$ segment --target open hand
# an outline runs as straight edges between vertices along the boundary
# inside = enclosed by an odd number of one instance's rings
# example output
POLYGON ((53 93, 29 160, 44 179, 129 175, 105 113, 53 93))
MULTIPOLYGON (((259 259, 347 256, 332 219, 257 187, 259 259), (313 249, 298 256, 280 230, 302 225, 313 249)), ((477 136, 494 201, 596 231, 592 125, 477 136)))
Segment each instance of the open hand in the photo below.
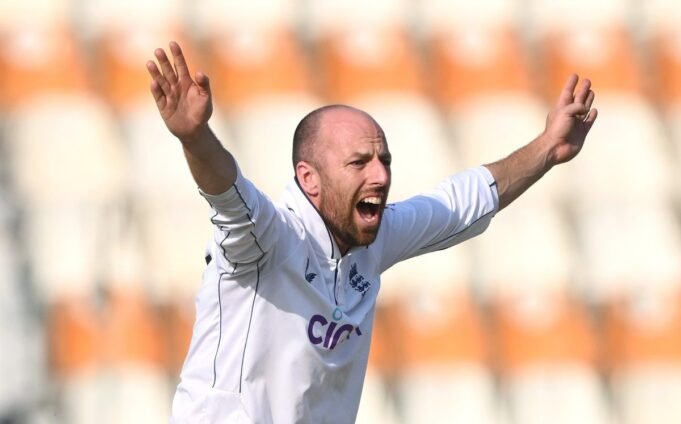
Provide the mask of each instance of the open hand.
POLYGON ((146 65, 148 71, 152 78, 150 88, 161 116, 169 130, 184 143, 196 140, 205 128, 212 113, 212 103, 208 77, 201 72, 197 72, 194 80, 190 75, 188 67, 180 46, 175 42, 171 42, 169 46, 173 57, 174 67, 170 62, 164 50, 159 48, 155 50, 154 54, 160 65, 160 72, 155 61, 148 61, 146 65))
POLYGON ((553 110, 549 113, 544 133, 545 141, 550 144, 550 159, 553 166, 571 160, 579 153, 590 130, 598 114, 597 109, 591 109, 595 95, 591 88, 591 83, 588 79, 584 79, 575 93, 579 77, 573 74, 568 79, 553 110))

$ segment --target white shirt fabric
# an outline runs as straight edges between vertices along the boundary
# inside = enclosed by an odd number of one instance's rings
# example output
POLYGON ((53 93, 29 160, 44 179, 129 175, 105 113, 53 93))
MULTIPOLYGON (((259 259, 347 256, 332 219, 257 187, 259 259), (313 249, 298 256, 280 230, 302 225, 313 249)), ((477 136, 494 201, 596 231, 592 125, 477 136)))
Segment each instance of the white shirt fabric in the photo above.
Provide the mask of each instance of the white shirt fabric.
POLYGON ((493 177, 485 167, 476 167, 449 177, 432 191, 386 207, 376 240, 370 246, 354 248, 342 256, 317 210, 294 181, 286 189, 283 204, 274 204, 239 172, 234 186, 224 193, 215 196, 202 193, 213 208, 214 239, 209 247, 202 287, 196 299, 196 320, 190 347, 173 402, 171 423, 354 423, 357 414, 368 358, 376 298, 380 285, 380 274, 397 262, 425 253, 449 247, 484 232, 498 207, 498 195, 493 177))

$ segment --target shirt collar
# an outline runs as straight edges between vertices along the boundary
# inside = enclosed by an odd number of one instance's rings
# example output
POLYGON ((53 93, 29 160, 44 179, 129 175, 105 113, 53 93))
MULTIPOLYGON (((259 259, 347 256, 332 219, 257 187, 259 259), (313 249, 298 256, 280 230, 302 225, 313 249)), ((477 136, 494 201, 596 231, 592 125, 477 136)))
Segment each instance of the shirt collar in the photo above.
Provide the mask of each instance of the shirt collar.
POLYGON ((327 258, 334 259, 338 259, 342 256, 329 228, 326 225, 319 211, 303 191, 295 177, 287 186, 283 196, 283 201, 286 207, 294 212, 302 222, 307 232, 318 246, 320 252, 327 258))

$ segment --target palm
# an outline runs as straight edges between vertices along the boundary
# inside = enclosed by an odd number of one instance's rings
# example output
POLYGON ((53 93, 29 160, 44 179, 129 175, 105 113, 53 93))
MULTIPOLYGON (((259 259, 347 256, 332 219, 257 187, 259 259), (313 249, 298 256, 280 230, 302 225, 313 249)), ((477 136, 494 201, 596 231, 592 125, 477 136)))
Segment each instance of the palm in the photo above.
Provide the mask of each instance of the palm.
POLYGON ((179 46, 175 43, 171 43, 170 47, 175 61, 175 69, 170 63, 164 51, 160 49, 156 50, 155 54, 161 66, 162 74, 154 62, 148 62, 147 67, 153 79, 151 89, 153 95, 160 113, 166 125, 173 134, 182 140, 192 139, 208 121, 212 113, 212 101, 207 76, 197 72, 196 81, 191 78, 186 63, 179 46))
POLYGON ((167 97, 164 107, 159 109, 161 116, 171 132, 175 135, 180 138, 192 133, 195 129, 208 121, 212 112, 212 106, 209 95, 202 92, 199 86, 194 81, 190 80, 178 83, 171 93, 171 96, 167 97))
POLYGON ((595 94, 590 89, 590 82, 585 80, 575 94, 578 77, 572 76, 566 84, 556 106, 548 116, 545 133, 552 144, 552 156, 555 164, 566 162, 574 158, 580 151, 597 115, 597 110, 591 110, 595 94))

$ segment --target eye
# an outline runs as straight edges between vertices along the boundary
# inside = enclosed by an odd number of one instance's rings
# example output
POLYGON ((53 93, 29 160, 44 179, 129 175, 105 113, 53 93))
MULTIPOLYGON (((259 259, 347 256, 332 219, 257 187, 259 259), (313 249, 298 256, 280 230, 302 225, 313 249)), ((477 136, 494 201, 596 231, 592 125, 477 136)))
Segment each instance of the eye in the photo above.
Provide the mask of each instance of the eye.
POLYGON ((350 165, 356 167, 360 167, 364 165, 364 161, 360 159, 349 162, 351 163, 350 164, 350 165))

